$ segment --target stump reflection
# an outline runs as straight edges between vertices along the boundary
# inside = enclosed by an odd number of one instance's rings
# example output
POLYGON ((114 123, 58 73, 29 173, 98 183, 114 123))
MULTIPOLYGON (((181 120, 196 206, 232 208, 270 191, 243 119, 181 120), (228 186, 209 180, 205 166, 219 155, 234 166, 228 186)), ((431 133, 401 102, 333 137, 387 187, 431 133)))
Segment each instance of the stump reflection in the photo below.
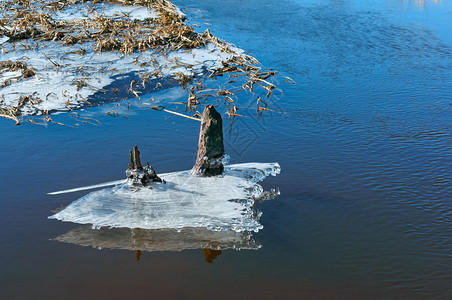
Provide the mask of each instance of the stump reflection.
POLYGON ((258 250, 262 246, 254 240, 251 233, 247 232, 221 231, 211 231, 204 228, 184 228, 180 230, 172 229, 149 230, 141 229, 117 228, 108 228, 94 229, 89 225, 81 225, 53 239, 59 242, 68 243, 81 246, 89 246, 98 249, 117 249, 130 250, 135 252, 135 256, 137 261, 141 260, 142 252, 167 251, 179 251, 193 249, 202 249, 206 262, 211 263, 226 249, 245 250, 258 250))

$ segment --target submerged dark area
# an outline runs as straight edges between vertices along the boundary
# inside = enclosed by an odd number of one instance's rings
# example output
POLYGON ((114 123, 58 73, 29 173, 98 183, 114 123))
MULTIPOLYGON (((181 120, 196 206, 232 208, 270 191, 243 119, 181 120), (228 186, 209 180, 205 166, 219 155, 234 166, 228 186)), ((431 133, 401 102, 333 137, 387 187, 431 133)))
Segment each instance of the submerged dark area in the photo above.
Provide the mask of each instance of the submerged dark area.
MULTIPOLYGON (((88 192, 48 196, 48 192, 89 185, 123 178, 128 160, 128 149, 135 144, 159 173, 190 169, 195 162, 199 122, 158 111, 131 99, 131 109, 115 118, 105 113, 118 108, 116 103, 86 109, 78 113, 100 120, 92 125, 84 123, 75 128, 51 124, 47 127, 30 124, 15 126, 8 120, 0 119, 0 183, 0 270, 0 294, 6 298, 61 298, 78 299, 142 297, 151 298, 192 298, 197 297, 236 298, 381 299, 393 298, 414 299, 444 299, 452 297, 452 85, 452 5, 446 1, 300 1, 211 1, 174 1, 202 31, 208 28, 218 37, 252 53, 263 65, 295 80, 297 85, 281 82, 282 91, 261 117, 257 117, 255 99, 244 97, 239 99, 241 109, 231 128, 224 126, 225 150, 231 157, 231 163, 276 161, 281 165, 282 173, 263 182, 264 189, 279 187, 281 196, 261 204, 263 230, 246 240, 249 250, 217 249, 208 237, 205 248, 165 251, 127 247, 129 232, 122 230, 92 234, 89 228, 47 219, 54 209, 67 205, 88 192)), ((189 92, 174 87, 141 97, 144 103, 152 97, 161 104, 185 101, 189 92)), ((170 237, 166 242, 177 244, 176 232, 164 232, 161 236, 154 232, 142 234, 145 243, 162 243, 165 234, 170 237)), ((61 113, 51 117, 65 124, 74 124, 71 114, 61 113)), ((195 245, 203 234, 196 232, 195 245)))

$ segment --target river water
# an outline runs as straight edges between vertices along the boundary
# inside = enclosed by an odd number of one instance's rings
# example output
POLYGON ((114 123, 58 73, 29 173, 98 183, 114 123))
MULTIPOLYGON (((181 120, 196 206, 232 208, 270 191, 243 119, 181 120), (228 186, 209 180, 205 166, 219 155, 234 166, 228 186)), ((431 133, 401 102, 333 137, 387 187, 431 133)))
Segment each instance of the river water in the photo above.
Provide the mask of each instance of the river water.
MULTIPOLYGON (((277 112, 268 112, 256 119, 255 103, 248 99, 240 99, 244 117, 236 119, 231 131, 226 130, 226 149, 233 163, 256 161, 280 163, 282 171, 277 177, 268 178, 263 184, 264 188, 280 187, 281 196, 260 205, 262 230, 252 238, 263 247, 258 250, 225 250, 207 263, 202 249, 137 253, 131 250, 98 249, 51 240, 79 226, 47 219, 53 209, 69 204, 87 192, 48 196, 47 192, 121 179, 128 161, 128 149, 138 143, 145 161, 149 159, 158 173, 189 169, 194 164, 199 122, 156 111, 138 103, 126 115, 130 118, 108 116, 105 112, 118 108, 116 104, 87 109, 82 114, 100 120, 94 125, 82 123, 76 128, 54 125, 47 127, 30 124, 15 127, 10 120, 0 119, 0 191, 0 290, 2 298, 117 298, 134 297, 159 298, 206 297, 225 298, 274 297, 319 299, 408 298, 452 298, 452 4, 447 1, 409 1, 397 0, 375 1, 342 0, 222 1, 174 1, 202 31, 208 27, 215 35, 251 52, 266 67, 277 70, 296 81, 296 85, 280 82, 281 91, 270 105, 277 112)), ((177 102, 188 95, 177 87, 152 95, 162 103, 177 102)), ((68 124, 74 118, 64 113, 53 118, 68 124)))

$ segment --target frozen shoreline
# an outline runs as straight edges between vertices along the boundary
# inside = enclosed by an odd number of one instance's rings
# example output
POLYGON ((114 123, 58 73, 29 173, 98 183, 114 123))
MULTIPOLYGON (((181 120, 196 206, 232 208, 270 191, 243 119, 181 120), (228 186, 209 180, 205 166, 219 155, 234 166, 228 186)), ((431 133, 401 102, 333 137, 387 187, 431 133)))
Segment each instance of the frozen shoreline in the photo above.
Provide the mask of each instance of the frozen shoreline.
MULTIPOLYGON (((221 68, 230 61, 242 55, 243 51, 223 42, 219 44, 217 39, 208 33, 190 33, 191 27, 181 27, 184 32, 190 29, 187 34, 195 34, 197 39, 193 43, 203 39, 203 44, 184 49, 182 45, 171 45, 173 37, 165 31, 160 38, 169 39, 169 44, 163 47, 151 48, 140 46, 142 50, 125 53, 113 49, 104 51, 102 47, 109 47, 107 41, 79 40, 78 36, 83 35, 82 31, 89 31, 97 36, 96 28, 91 28, 96 22, 110 24, 117 22, 123 24, 134 24, 137 36, 145 36, 151 32, 149 28, 153 22, 161 22, 167 11, 176 16, 177 26, 186 26, 182 21, 183 13, 175 6, 164 7, 159 11, 142 6, 123 6, 117 3, 104 2, 95 4, 88 2, 84 4, 66 5, 60 10, 46 12, 45 18, 51 18, 50 22, 67 26, 79 35, 60 37, 60 32, 50 33, 55 35, 54 39, 17 38, 17 35, 28 34, 31 28, 13 27, 12 24, 16 24, 12 13, 6 15, 12 25, 0 26, 0 48, 2 52, 1 61, 24 64, 31 75, 25 77, 24 70, 13 70, 0 67, 0 115, 14 119, 18 122, 18 116, 45 115, 54 112, 78 109, 90 105, 115 101, 118 91, 130 98, 140 98, 138 89, 147 90, 147 82, 155 82, 173 80, 183 83, 221 68), (130 81, 126 86, 123 79, 129 77, 130 81), (99 94, 105 99, 99 101, 99 94)), ((176 38, 184 43, 191 41, 176 31, 176 38)), ((38 23, 31 29, 43 31, 42 26, 38 23)), ((169 28, 158 29, 160 25, 156 25, 157 31, 169 28)), ((110 41, 116 37, 110 36, 110 41)))
MULTIPOLYGON (((7 52, 1 59, 13 61, 19 57, 30 66, 34 68, 36 75, 29 78, 22 78, 19 71, 0 73, 2 81, 12 80, 10 84, 0 89, 0 95, 3 100, 2 106, 15 106, 20 97, 30 96, 37 100, 35 104, 30 102, 21 109, 22 115, 34 115, 52 111, 65 111, 82 107, 93 99, 89 98, 109 85, 114 85, 115 81, 120 81, 122 75, 134 72, 143 80, 139 84, 146 88, 146 82, 164 78, 168 79, 177 76, 195 77, 201 75, 204 70, 211 70, 221 67, 222 61, 229 60, 232 56, 221 51, 212 44, 208 44, 204 49, 194 49, 190 51, 179 50, 170 53, 166 56, 162 56, 157 52, 150 50, 145 52, 126 55, 115 52, 88 52, 83 55, 78 54, 87 44, 75 45, 63 53, 59 52, 61 46, 46 42, 41 44, 42 50, 28 50, 17 52, 7 52), (59 65, 53 65, 52 60, 59 65)), ((115 93, 106 94, 104 98, 114 97, 115 93)), ((130 92, 129 99, 137 96, 130 92)), ((125 88, 118 85, 118 89, 125 88)))

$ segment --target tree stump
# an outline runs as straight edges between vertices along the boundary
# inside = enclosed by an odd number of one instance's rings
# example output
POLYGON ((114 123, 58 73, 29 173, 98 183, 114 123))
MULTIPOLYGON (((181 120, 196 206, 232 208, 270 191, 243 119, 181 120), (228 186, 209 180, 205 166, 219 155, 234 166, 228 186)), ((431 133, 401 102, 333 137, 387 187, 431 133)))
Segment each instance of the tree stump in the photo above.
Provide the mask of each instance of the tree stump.
POLYGON ((147 161, 147 165, 144 167, 142 166, 140 157, 140 153, 136 144, 133 149, 133 153, 129 150, 130 158, 130 162, 127 169, 126 174, 128 179, 128 183, 134 185, 139 185, 146 186, 150 182, 160 182, 165 183, 165 181, 160 178, 156 173, 152 166, 147 161))
POLYGON ((195 165, 191 173, 198 176, 214 176, 223 174, 224 167, 222 162, 224 153, 222 118, 221 116, 212 105, 207 105, 202 115, 199 139, 197 151, 197 157, 195 165))

